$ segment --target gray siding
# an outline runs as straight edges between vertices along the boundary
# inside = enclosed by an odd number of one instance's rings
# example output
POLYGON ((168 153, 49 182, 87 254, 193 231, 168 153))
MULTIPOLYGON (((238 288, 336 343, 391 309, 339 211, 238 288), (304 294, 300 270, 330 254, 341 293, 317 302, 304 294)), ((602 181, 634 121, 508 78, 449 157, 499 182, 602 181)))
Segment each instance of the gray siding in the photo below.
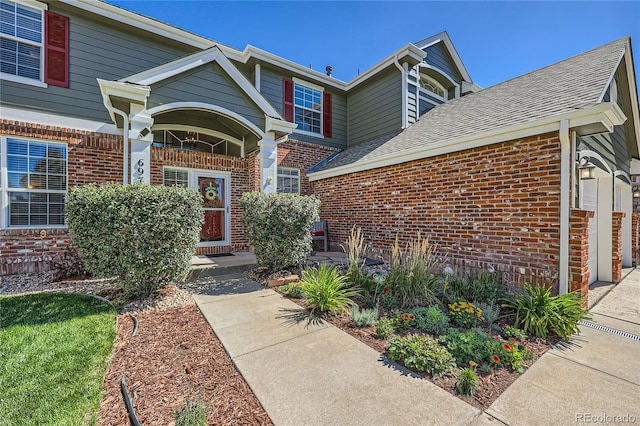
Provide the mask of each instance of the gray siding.
MULTIPOLYGON (((347 99, 344 93, 329 87, 324 89, 332 95, 332 137, 319 138, 294 132, 289 138, 311 143, 340 148, 345 148, 347 145, 347 99)), ((281 114, 283 114, 283 78, 292 78, 292 75, 286 75, 274 68, 267 67, 263 64, 261 67, 261 93, 270 104, 281 114)), ((305 79, 301 75, 300 79, 305 79)), ((316 83, 322 86, 324 86, 320 83, 316 83)))
POLYGON ((630 158, 626 137, 625 126, 614 126, 614 132, 607 134, 603 134, 591 136, 581 137, 578 144, 578 150, 586 149, 594 151, 602 156, 612 170, 621 170, 629 174, 630 172, 630 158))
POLYGON ((148 101, 148 108, 153 108, 160 105, 176 102, 199 102, 216 105, 225 108, 245 117, 260 128, 264 129, 265 121, 264 114, 232 79, 226 73, 217 63, 210 63, 190 71, 152 85, 152 89, 148 101))
POLYGON ((194 52, 194 48, 165 39, 152 38, 149 34, 104 18, 96 19, 96 17, 59 3, 50 3, 50 10, 68 16, 70 21, 69 68, 70 88, 53 87, 43 88, 2 80, 2 103, 8 105, 103 122, 112 122, 103 104, 96 78, 111 80, 120 78, 167 62, 194 52))
POLYGON ((375 79, 357 87, 348 95, 349 139, 349 145, 354 145, 399 131, 402 125, 402 79, 401 74, 396 68, 390 68, 385 72, 381 73, 375 79))
POLYGON ((461 84, 461 77, 457 70, 457 69, 450 56, 447 52, 442 41, 423 50, 428 53, 425 62, 441 70, 449 75, 457 84, 461 84))

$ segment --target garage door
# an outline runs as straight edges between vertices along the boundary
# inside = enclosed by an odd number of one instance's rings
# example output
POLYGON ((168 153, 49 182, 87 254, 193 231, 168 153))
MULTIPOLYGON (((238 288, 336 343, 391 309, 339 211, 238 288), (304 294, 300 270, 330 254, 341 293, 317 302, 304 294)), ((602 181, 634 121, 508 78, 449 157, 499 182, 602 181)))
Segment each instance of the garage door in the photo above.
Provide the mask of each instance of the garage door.
POLYGON ((594 212, 594 217, 589 222, 589 237, 588 241, 589 245, 589 263, 588 261, 590 275, 589 278, 589 284, 590 284, 598 280, 598 229, 597 213, 598 190, 598 183, 597 179, 583 181, 583 210, 590 210, 594 212))

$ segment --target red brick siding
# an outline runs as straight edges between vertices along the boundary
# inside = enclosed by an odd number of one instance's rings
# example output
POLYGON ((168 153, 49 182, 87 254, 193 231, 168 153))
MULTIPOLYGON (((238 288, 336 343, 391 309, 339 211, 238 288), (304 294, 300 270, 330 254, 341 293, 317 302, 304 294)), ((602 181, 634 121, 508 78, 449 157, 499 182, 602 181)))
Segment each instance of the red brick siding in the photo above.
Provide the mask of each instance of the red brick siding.
POLYGON ((338 149, 290 139, 278 145, 278 166, 296 168, 300 168, 300 192, 303 196, 313 194, 311 185, 308 179, 307 170, 320 162, 330 155, 340 150, 338 149))
POLYGON ((589 210, 571 209, 570 219, 569 254, 570 286, 569 290, 578 292, 586 298, 588 294, 588 288, 590 275, 588 263, 589 259, 589 222, 594 216, 594 212, 589 210))
POLYGON ((362 228, 365 239, 387 256, 397 234, 403 244, 418 234, 426 235, 452 258, 509 265, 515 268, 544 268, 557 272, 559 263, 560 145, 557 132, 544 135, 516 140, 386 167, 321 180, 314 182, 314 191, 321 199, 321 218, 328 220, 330 245, 336 250, 346 239, 353 224, 362 228))
POLYGON ((632 266, 638 266, 638 252, 639 244, 638 239, 640 232, 640 213, 633 213, 632 216, 632 266))
POLYGON ((622 221, 626 214, 623 212, 612 212, 612 283, 618 283, 622 278, 622 262, 623 256, 622 239, 623 241, 622 232, 622 221))

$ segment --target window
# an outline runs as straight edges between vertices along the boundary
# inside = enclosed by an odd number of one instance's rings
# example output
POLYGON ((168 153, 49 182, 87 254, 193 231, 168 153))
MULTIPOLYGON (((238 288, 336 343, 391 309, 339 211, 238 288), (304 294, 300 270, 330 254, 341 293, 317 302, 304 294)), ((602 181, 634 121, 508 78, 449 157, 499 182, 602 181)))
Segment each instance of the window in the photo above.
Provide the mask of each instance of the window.
POLYGON ((322 110, 322 92, 309 87, 306 87, 296 83, 294 90, 294 121, 298 126, 298 130, 321 134, 322 110))
POLYGON ((421 73, 420 78, 420 86, 424 89, 446 100, 447 98, 447 92, 443 86, 435 80, 421 73))
POLYGON ((300 193, 300 174, 299 169, 292 168, 278 167, 277 172, 277 192, 282 193, 300 193))
POLYGON ((188 170, 184 169, 165 168, 163 175, 163 182, 165 186, 178 186, 187 188, 189 185, 188 174, 188 170))
POLYGON ((10 227, 49 226, 59 226, 64 225, 64 198, 67 191, 67 145, 62 143, 6 138, 0 151, 6 174, 0 173, 7 178, 0 180, 1 199, 6 201, 2 208, 5 223, 10 227))
POLYGON ((303 82, 296 78, 292 79, 283 78, 283 118, 288 121, 296 123, 298 126, 294 132, 305 133, 317 137, 332 137, 332 95, 321 87, 311 83, 303 82))
POLYGON ((41 65, 43 53, 43 11, 5 0, 1 0, 0 5, 0 70, 1 73, 41 81, 41 65))
POLYGON ((34 1, 19 1, 0 0, 0 75, 3 79, 45 87, 49 84, 64 87, 69 87, 69 50, 69 21, 68 17, 47 11, 45 4, 34 1))

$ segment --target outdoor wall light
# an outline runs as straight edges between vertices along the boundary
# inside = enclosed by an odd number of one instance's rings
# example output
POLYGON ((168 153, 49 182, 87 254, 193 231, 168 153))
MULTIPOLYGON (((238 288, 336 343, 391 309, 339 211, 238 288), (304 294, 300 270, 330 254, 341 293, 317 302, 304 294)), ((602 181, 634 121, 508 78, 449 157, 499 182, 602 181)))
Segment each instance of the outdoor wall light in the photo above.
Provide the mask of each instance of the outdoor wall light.
POLYGON ((588 158, 584 160, 583 164, 582 161, 578 168, 579 169, 580 177, 581 180, 586 180, 595 179, 595 170, 596 166, 592 163, 590 162, 588 158))
POLYGON ((269 177, 266 178, 266 183, 269 185, 271 185, 273 181, 273 178, 269 176, 269 177))
POLYGON ((640 198, 640 188, 636 188, 633 192, 633 198, 640 198))

